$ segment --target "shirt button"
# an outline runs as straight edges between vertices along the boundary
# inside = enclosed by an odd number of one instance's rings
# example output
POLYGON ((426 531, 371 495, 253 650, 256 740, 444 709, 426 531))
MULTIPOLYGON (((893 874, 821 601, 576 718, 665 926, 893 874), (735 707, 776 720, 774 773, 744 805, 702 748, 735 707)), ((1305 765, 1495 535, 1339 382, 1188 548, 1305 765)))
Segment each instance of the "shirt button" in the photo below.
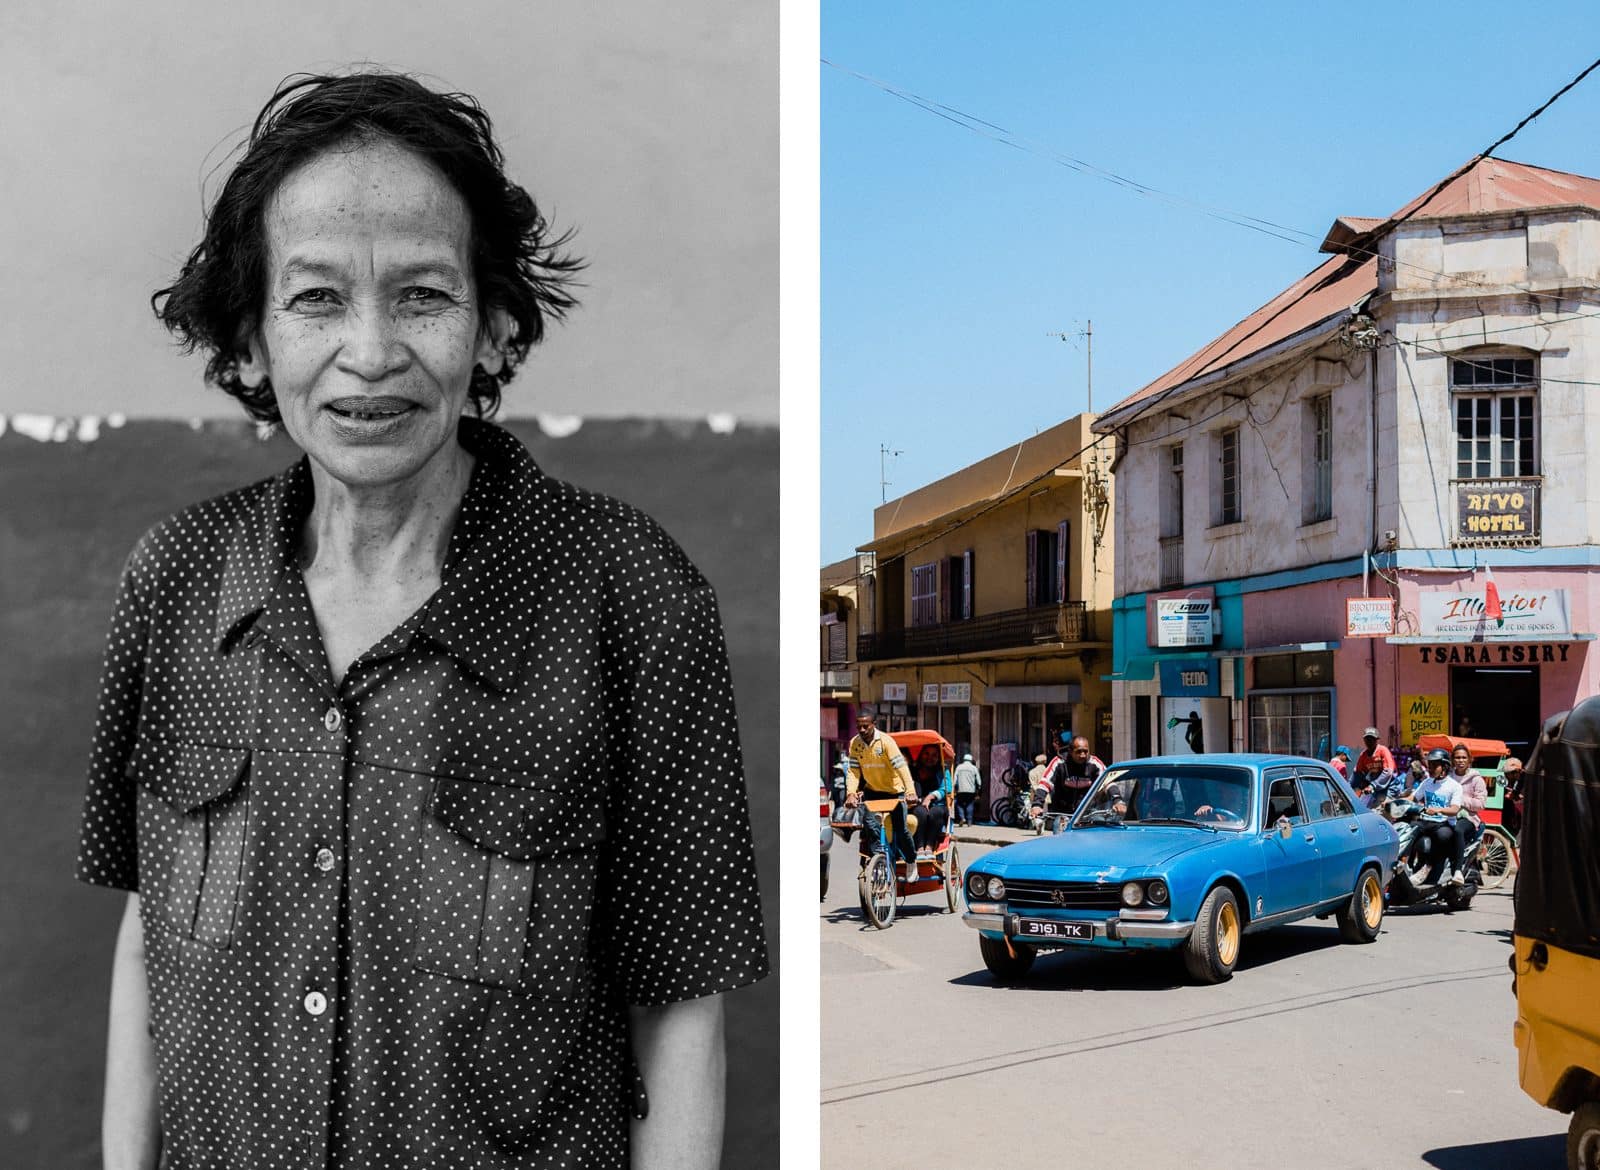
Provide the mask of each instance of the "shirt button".
POLYGON ((331 732, 337 731, 341 728, 343 721, 342 713, 337 706, 332 706, 327 711, 324 718, 324 723, 327 730, 331 732))
POLYGON ((331 871, 335 864, 335 855, 329 847, 321 847, 315 855, 315 864, 318 870, 325 872, 331 871))
POLYGON ((320 992, 313 991, 307 994, 303 1001, 303 1005, 308 1014, 315 1016, 323 1015, 327 1007, 326 997, 320 992))

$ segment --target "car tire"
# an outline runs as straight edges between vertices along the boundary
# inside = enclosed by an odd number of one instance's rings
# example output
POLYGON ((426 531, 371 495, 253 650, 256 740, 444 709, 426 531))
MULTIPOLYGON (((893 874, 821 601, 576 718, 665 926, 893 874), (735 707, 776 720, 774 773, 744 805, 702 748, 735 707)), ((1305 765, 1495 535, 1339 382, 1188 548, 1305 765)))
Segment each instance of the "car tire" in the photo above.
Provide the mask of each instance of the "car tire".
POLYGON ((1009 946, 1006 940, 980 935, 979 940, 980 953, 987 968, 999 981, 1007 981, 1022 977, 1030 970, 1036 956, 1034 948, 1023 946, 1009 946))
POLYGON ((1182 954, 1185 967, 1192 978, 1201 983, 1216 984, 1229 979, 1237 962, 1242 936, 1243 923, 1235 896, 1228 887, 1218 885, 1208 893, 1201 906, 1193 931, 1183 945, 1182 954))
POLYGON ((896 906, 896 882, 893 870, 885 853, 873 853, 862 868, 858 880, 858 895, 864 916, 877 929, 886 929, 894 921, 896 906))
POLYGON ((959 853, 957 845, 952 841, 944 858, 944 885, 948 911, 953 914, 959 910, 959 898, 962 885, 962 875, 959 862, 959 853))
POLYGON ((1342 939, 1350 943, 1370 943, 1378 937, 1384 912, 1383 886, 1376 868, 1368 866, 1357 875, 1356 887, 1349 900, 1338 908, 1335 915, 1342 939))
POLYGON ((1580 1104, 1574 1112, 1568 1131, 1566 1147, 1567 1155, 1566 1159, 1569 1170, 1590 1170, 1600 1166, 1600 1101, 1591 1100, 1580 1104))
POLYGON ((819 901, 826 901, 829 887, 830 865, 830 854, 824 853, 821 857, 821 892, 819 901))

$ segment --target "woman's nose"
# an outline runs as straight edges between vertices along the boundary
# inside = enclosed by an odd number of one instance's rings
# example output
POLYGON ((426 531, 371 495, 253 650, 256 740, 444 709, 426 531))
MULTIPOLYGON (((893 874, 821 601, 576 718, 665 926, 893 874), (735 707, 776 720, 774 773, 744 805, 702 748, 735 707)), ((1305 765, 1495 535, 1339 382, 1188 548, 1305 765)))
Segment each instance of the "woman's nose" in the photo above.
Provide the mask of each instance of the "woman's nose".
POLYGON ((397 324, 390 314, 376 309, 360 309, 347 316, 345 332, 339 355, 339 368, 369 381, 376 381, 407 368, 410 361, 409 351, 399 337, 397 324))

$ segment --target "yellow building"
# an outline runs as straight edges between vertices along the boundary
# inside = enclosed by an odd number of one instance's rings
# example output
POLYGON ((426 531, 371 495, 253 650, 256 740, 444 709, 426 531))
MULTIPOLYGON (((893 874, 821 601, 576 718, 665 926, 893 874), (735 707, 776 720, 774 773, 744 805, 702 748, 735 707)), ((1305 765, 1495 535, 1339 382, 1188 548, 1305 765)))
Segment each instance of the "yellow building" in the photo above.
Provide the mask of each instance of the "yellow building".
POLYGON ((837 760, 845 755, 855 731, 854 722, 860 699, 856 647, 864 615, 869 627, 872 601, 870 586, 874 560, 870 553, 860 553, 822 568, 820 575, 820 774, 829 777, 837 760))
POLYGON ((885 728, 936 727, 962 753, 970 752, 988 777, 1014 752, 1030 759, 1064 729, 1083 734, 1102 758, 1111 758, 1110 686, 1099 678, 1111 671, 1109 609, 1113 599, 1110 464, 1108 452, 1091 452, 1093 415, 1080 415, 875 509, 874 539, 861 550, 872 554, 872 619, 857 639, 859 701, 875 707, 885 728))

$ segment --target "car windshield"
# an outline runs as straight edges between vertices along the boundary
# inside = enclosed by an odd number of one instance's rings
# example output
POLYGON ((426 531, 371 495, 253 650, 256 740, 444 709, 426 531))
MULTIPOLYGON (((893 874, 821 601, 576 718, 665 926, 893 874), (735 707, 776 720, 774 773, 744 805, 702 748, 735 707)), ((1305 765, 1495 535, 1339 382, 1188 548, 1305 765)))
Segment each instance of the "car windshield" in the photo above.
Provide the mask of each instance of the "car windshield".
POLYGON ((1118 766, 1107 771, 1083 802, 1071 825, 1075 829, 1111 824, 1174 824, 1233 831, 1243 830, 1249 819, 1252 772, 1240 767, 1208 765, 1149 765, 1118 766))

